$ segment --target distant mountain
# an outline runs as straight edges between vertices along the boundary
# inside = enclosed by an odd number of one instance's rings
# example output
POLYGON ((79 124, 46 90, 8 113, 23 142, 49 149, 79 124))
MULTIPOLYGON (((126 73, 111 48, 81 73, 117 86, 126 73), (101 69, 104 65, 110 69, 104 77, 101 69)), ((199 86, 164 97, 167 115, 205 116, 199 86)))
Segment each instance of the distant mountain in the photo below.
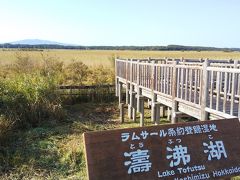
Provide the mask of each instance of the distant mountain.
POLYGON ((24 45, 59 45, 64 46, 68 46, 71 44, 66 44, 53 41, 46 40, 36 39, 25 39, 23 40, 16 41, 12 42, 9 42, 9 44, 17 45, 15 44, 24 45))

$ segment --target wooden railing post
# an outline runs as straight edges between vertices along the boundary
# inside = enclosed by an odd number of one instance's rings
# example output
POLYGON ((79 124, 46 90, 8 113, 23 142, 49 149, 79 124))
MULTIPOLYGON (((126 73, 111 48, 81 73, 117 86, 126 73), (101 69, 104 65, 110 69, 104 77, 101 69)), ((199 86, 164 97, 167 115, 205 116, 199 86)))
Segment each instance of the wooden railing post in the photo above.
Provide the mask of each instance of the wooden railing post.
POLYGON ((119 102, 119 106, 122 102, 122 82, 118 82, 118 92, 119 102))
POLYGON ((130 78, 129 76, 130 83, 129 83, 130 85, 129 98, 128 112, 128 116, 131 120, 133 116, 133 83, 132 85, 133 79, 133 71, 132 58, 130 61, 130 72, 129 74, 130 78))
MULTIPOLYGON (((233 72, 232 77, 232 85, 231 100, 230 111, 230 115, 233 115, 234 104, 235 98, 237 87, 237 83, 236 79, 237 81, 236 73, 233 72)), ((233 68, 236 69, 237 67, 238 61, 236 60, 234 60, 234 64, 233 68)))
POLYGON ((148 61, 146 62, 150 63, 151 61, 151 57, 148 57, 148 61))
POLYGON ((120 103, 119 105, 120 113, 120 122, 123 123, 124 123, 124 103, 120 103))
POLYGON ((160 117, 162 117, 163 119, 164 115, 164 105, 161 105, 159 109, 160 113, 160 117))
POLYGON ((133 98, 132 96, 133 100, 132 112, 132 116, 133 122, 136 122, 137 109, 136 98, 136 92, 133 92, 132 94, 133 98))
POLYGON ((128 76, 128 58, 126 61, 126 104, 129 104, 129 89, 128 76))
POLYGON ((141 94, 139 98, 140 98, 140 127, 143 127, 144 125, 144 98, 141 94))
POLYGON ((117 63, 117 59, 115 59, 115 95, 118 97, 119 96, 118 91, 118 82, 119 84, 118 80, 119 82, 118 77, 118 70, 117 63))
POLYGON ((140 71, 140 67, 139 62, 141 61, 137 60, 137 98, 136 96, 137 100, 137 112, 140 112, 140 96, 141 94, 139 86, 140 86, 140 75, 141 77, 140 71))
POLYGON ((171 110, 170 107, 168 107, 167 112, 167 120, 170 121, 171 114, 171 110))
POLYGON ((167 64, 168 60, 168 58, 166 57, 164 57, 164 61, 165 59, 164 64, 167 64))
POLYGON ((201 88, 201 95, 200 93, 201 101, 201 114, 200 119, 201 121, 205 121, 208 120, 208 114, 205 109, 207 106, 207 102, 208 98, 207 98, 209 93, 208 92, 208 74, 207 67, 209 66, 209 62, 208 59, 206 59, 203 64, 202 74, 201 85, 202 83, 201 88))
POLYGON ((161 124, 160 123, 160 103, 159 102, 155 102, 153 105, 155 108, 155 125, 161 124))
POLYGON ((171 84, 172 88, 172 108, 171 123, 174 124, 177 122, 176 111, 177 113, 177 102, 175 98, 176 98, 177 88, 177 69, 176 64, 177 66, 177 61, 175 60, 172 65, 173 65, 172 81, 172 86, 171 84))
POLYGON ((155 61, 152 61, 151 68, 151 97, 152 95, 151 102, 151 120, 154 124, 156 120, 156 109, 157 107, 155 105, 156 99, 157 101, 157 96, 154 92, 155 82, 155 61))

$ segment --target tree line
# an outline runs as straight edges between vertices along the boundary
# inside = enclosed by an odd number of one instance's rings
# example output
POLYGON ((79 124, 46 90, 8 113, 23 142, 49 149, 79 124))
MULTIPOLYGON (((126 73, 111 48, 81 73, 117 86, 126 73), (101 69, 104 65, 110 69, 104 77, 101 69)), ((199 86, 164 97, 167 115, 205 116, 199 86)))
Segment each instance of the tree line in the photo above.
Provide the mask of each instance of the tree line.
POLYGON ((23 50, 28 51, 40 51, 43 49, 67 49, 86 50, 138 50, 157 51, 222 51, 229 52, 236 51, 240 51, 240 48, 219 48, 213 47, 193 46, 174 45, 162 46, 76 46, 56 45, 43 44, 39 45, 18 44, 10 44, 6 43, 8 44, 0 44, 0 48, 5 49, 11 49, 11 48, 23 50))

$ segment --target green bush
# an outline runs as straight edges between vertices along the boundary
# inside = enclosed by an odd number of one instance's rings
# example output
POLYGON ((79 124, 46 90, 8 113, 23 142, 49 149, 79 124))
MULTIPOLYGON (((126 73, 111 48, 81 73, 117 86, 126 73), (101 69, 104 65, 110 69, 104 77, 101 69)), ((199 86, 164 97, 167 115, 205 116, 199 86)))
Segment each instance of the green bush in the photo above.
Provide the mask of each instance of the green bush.
POLYGON ((15 124, 24 127, 29 126, 37 126, 42 120, 47 119, 60 119, 64 117, 64 113, 61 104, 60 98, 55 90, 56 86, 56 83, 53 78, 45 77, 38 74, 20 74, 14 78, 6 79, 2 79, 0 82, 0 111, 2 118, 15 124))
POLYGON ((54 77, 59 76, 62 74, 63 74, 64 68, 64 64, 61 60, 60 62, 56 57, 50 57, 42 53, 41 54, 41 58, 42 56, 41 60, 42 60, 40 64, 38 64, 38 66, 36 70, 34 71, 40 71, 41 75, 46 76, 56 76, 54 77))
POLYGON ((95 85, 112 84, 114 83, 115 77, 114 71, 112 71, 112 70, 101 65, 100 66, 91 68, 91 70, 89 76, 89 81, 90 83, 88 84, 95 85))
POLYGON ((83 85, 84 83, 84 81, 86 81, 89 75, 89 71, 90 73, 88 66, 83 63, 80 61, 72 61, 65 69, 65 82, 66 84, 79 85, 83 85))

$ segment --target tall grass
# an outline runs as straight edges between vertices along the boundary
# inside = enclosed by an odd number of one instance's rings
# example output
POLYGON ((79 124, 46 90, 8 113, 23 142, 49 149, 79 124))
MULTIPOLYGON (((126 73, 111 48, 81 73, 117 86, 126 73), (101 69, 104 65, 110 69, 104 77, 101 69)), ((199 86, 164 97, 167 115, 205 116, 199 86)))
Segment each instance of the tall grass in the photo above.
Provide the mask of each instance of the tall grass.
POLYGON ((3 79, 0 83, 0 101, 1 103, 0 108, 1 118, 2 124, 10 124, 9 128, 15 125, 15 126, 19 127, 36 126, 43 120, 61 120, 64 116, 64 111, 61 104, 61 100, 55 90, 56 88, 56 83, 52 78, 42 76, 38 74, 20 74, 14 78, 8 79, 3 79))
MULTIPOLYGON (((67 64, 71 63, 72 59, 82 62, 88 66, 97 66, 102 65, 105 67, 111 67, 112 62, 108 59, 112 57, 131 58, 145 58, 149 57, 156 58, 162 58, 166 57, 173 58, 179 58, 183 57, 188 58, 199 58, 222 59, 240 59, 240 52, 234 52, 212 51, 203 51, 199 52, 195 51, 133 51, 125 50, 127 51, 109 50, 45 50, 42 52, 35 51, 27 52, 23 52, 28 54, 29 58, 34 61, 37 62, 41 61, 42 57, 42 53, 50 57, 55 57, 59 60, 67 64)), ((17 60, 16 53, 20 51, 14 49, 7 51, 2 51, 0 48, 0 64, 11 64, 17 60)))
POLYGON ((112 84, 114 80, 114 74, 112 70, 103 66, 95 67, 97 66, 88 66, 80 61, 71 61, 70 63, 66 64, 54 57, 49 56, 45 54, 41 54, 41 58, 40 61, 35 61, 27 54, 19 52, 15 54, 16 61, 13 63, 0 66, 0 137, 14 127, 19 127, 38 126, 39 123, 45 120, 52 120, 56 121, 64 118, 64 110, 62 106, 62 100, 57 90, 59 85, 91 85, 112 84))

